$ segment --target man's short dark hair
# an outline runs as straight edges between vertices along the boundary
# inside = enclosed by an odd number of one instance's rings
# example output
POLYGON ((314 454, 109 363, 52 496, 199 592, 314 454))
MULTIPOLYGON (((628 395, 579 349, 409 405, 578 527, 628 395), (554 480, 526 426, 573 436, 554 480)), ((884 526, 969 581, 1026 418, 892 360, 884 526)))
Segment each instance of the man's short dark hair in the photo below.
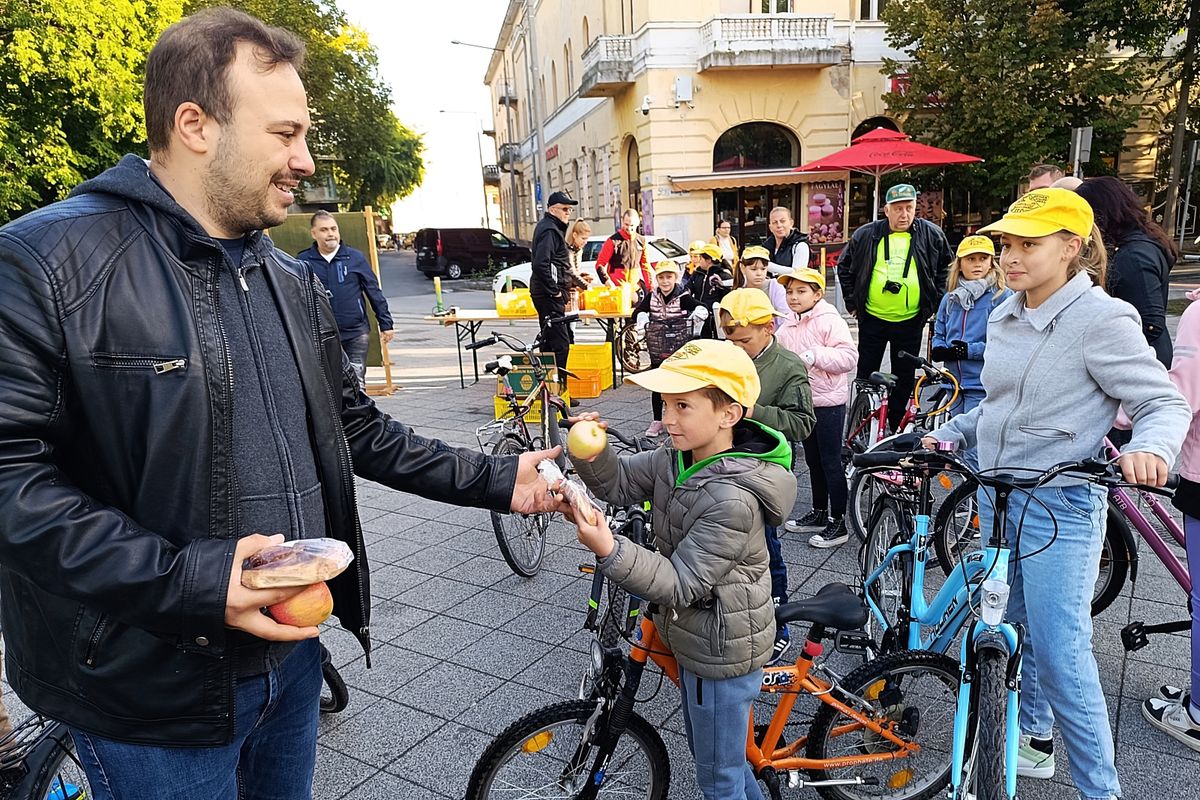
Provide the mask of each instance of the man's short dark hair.
POLYGON ((316 227, 319 219, 328 218, 336 223, 336 219, 333 214, 325 210, 319 210, 313 214, 310 219, 310 229, 316 227))
POLYGON ((226 124, 232 119, 234 106, 228 79, 228 71, 235 58, 238 42, 251 43, 261 68, 267 70, 284 63, 301 70, 305 51, 305 44, 291 32, 267 25, 253 16, 231 8, 221 7, 197 12, 168 27, 161 35, 147 58, 144 91, 144 106, 148 144, 151 153, 161 153, 168 149, 176 111, 183 102, 194 102, 219 123, 226 124))
POLYGON ((1064 176, 1065 173, 1062 167, 1052 163, 1040 163, 1033 166, 1030 170, 1027 180, 1031 181, 1037 178, 1048 175, 1052 175, 1055 180, 1064 176))

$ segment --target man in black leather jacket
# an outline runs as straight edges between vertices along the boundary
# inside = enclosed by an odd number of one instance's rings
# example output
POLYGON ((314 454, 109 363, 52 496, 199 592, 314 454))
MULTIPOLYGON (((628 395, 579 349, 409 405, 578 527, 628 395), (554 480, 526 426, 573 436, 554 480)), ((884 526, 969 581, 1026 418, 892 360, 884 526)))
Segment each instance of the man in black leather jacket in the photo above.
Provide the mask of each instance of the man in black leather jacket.
POLYGON ((565 387, 567 362, 572 338, 570 324, 563 322, 548 325, 548 320, 564 316, 570 288, 571 265, 569 251, 564 237, 572 208, 578 204, 565 191, 554 191, 548 199, 547 211, 536 227, 532 242, 532 257, 530 287, 530 295, 538 315, 541 328, 541 351, 554 354, 558 369, 560 385, 565 387))
POLYGON ((150 162, 133 156, 76 189, 71 198, 0 227, 0 578, 7 677, 26 706, 69 725, 97 797, 150 798, 171 791, 203 798, 309 797, 313 770, 320 671, 317 629, 280 625, 259 611, 297 590, 250 590, 240 585, 241 561, 272 541, 329 536, 349 543, 356 559, 331 585, 337 617, 370 650, 368 565, 356 509, 354 474, 421 496, 463 505, 528 512, 558 507, 535 472, 541 454, 496 459, 420 436, 374 407, 342 352, 331 307, 311 270, 274 248, 261 229, 282 223, 299 180, 314 170, 305 140, 310 119, 298 68, 304 50, 298 39, 239 12, 219 8, 190 17, 166 30, 148 58, 145 97, 150 162))

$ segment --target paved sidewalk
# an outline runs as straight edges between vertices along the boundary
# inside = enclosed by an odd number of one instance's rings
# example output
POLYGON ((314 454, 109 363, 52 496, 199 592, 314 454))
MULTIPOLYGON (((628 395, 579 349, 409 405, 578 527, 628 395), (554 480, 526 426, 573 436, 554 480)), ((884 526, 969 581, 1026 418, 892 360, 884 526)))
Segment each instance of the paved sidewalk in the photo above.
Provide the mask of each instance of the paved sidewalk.
MULTIPOLYGON (((554 523, 543 572, 529 581, 512 575, 498 553, 487 513, 435 503, 360 481, 359 500, 372 570, 374 667, 367 671, 361 650, 350 634, 330 626, 322 635, 350 688, 350 705, 343 713, 322 718, 314 798, 321 800, 463 798, 468 773, 489 740, 520 715, 557 700, 573 698, 585 663, 588 637, 580 632, 589 582, 576 567, 590 560, 565 524, 554 523)), ((1111 719, 1117 733, 1119 766, 1127 800, 1172 800, 1196 797, 1200 756, 1155 731, 1139 716, 1138 701, 1161 683, 1185 681, 1189 652, 1185 636, 1158 636, 1148 648, 1131 655, 1122 654, 1118 632, 1129 618, 1162 621, 1186 614, 1181 593, 1154 558, 1145 557, 1136 588, 1130 589, 1096 622, 1096 642, 1111 719)), ((397 315, 396 364, 412 382, 392 397, 378 400, 384 410, 422 433, 474 448, 473 428, 491 419, 491 381, 460 390, 453 364, 453 333, 406 313, 397 315)), ((857 558, 851 545, 830 552, 810 549, 802 536, 788 534, 782 539, 794 596, 810 593, 830 581, 854 582, 857 558)), ((673 773, 671 799, 698 799, 674 689, 668 682, 653 701, 638 709, 660 730, 670 750, 673 773)), ((649 421, 650 402, 643 391, 625 386, 584 404, 627 432, 640 432, 649 421)), ((1057 782, 1023 781, 1019 789, 1027 800, 1071 797, 1065 756, 1060 756, 1057 782)), ((798 513, 807 510, 806 481, 802 476, 798 513)), ((517 324, 513 333, 533 338, 532 326, 517 324)), ((814 790, 796 790, 787 797, 816 798, 814 790)), ((643 692, 648 693, 658 681, 649 673, 643 692)), ((15 720, 26 711, 13 701, 15 720)))

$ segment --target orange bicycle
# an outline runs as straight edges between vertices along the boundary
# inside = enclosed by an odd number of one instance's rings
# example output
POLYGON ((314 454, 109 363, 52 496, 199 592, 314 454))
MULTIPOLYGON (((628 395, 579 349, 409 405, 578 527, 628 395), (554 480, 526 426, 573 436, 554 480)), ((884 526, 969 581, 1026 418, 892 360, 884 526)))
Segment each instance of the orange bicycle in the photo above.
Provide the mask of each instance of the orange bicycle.
MULTIPOLYGON (((832 639, 836 649, 861 655, 867 646, 866 635, 858 631, 867 620, 867 610, 858 597, 843 584, 829 584, 811 598, 779 606, 776 623, 809 622, 803 650, 792 665, 765 668, 761 696, 776 706, 768 724, 756 725, 752 714, 747 733, 746 758, 773 800, 780 800, 783 788, 812 787, 827 799, 856 800, 885 797, 906 800, 930 799, 948 784, 959 668, 948 656, 927 652, 901 651, 870 660, 842 679, 823 663, 824 641, 832 639), (798 697, 813 697, 820 703, 807 734, 787 740, 798 697)), ((665 744, 656 729, 633 709, 649 661, 678 684, 678 664, 657 633, 653 603, 629 642, 629 652, 603 643, 604 628, 622 630, 620 624, 601 625, 590 647, 590 673, 582 699, 546 705, 513 723, 486 748, 472 771, 466 794, 468 800, 625 797, 665 800, 670 785, 670 765, 665 744)))

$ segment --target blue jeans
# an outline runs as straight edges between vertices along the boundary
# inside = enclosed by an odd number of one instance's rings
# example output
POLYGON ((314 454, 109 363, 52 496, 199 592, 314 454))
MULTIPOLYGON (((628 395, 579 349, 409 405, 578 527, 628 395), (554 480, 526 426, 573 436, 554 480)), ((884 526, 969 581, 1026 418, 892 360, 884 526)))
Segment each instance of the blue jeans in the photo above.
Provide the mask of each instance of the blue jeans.
POLYGON ((139 745, 113 741, 75 729, 70 730, 93 792, 92 800, 174 796, 212 800, 297 800, 311 797, 315 762, 320 690, 322 682, 320 646, 315 638, 298 644, 277 669, 267 674, 239 680, 234 691, 236 716, 233 741, 226 746, 200 748, 139 745))
POLYGON ((784 561, 777 527, 768 525, 764 529, 766 543, 769 555, 769 567, 771 578, 773 596, 780 604, 787 602, 788 596, 786 565, 784 561))
MULTIPOLYGON (((1038 738, 1049 738, 1057 722, 1066 746, 1072 779, 1084 800, 1108 800, 1121 794, 1114 759, 1114 746, 1104 696, 1092 647, 1091 599, 1098 574, 1107 499, 1104 489, 1086 484, 1038 489, 1034 496, 1046 507, 1016 491, 1010 496, 1007 523, 1010 545, 1017 543, 1017 524, 1028 505, 1020 535, 1019 552, 1023 557, 1010 565, 1010 597, 1006 619, 1026 626, 1020 698, 1020 731, 1038 738), (1055 522, 1059 533, 1051 545, 1055 522)), ((978 497, 981 531, 985 537, 990 535, 994 510, 992 492, 982 488, 978 497)))
POLYGON ((369 331, 341 342, 343 349, 358 375, 360 386, 365 386, 365 372, 366 366, 365 362, 369 351, 369 331))
POLYGON ((727 679, 702 678, 680 666, 680 686, 682 697, 682 709, 689 746, 695 762, 698 784, 706 800, 762 800, 763 796, 745 754, 750 709, 761 688, 763 674, 761 668, 743 677, 727 679))

